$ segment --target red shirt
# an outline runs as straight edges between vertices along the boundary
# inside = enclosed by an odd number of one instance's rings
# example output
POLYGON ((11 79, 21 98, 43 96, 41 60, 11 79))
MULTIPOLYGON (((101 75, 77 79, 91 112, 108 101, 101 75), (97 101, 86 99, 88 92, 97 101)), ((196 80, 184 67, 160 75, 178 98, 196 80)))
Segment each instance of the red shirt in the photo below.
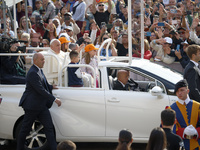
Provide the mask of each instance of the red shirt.
MULTIPOLYGON (((144 52, 144 59, 146 59, 150 60, 150 59, 152 56, 152 52, 149 50, 148 50, 144 52)), ((140 55, 139 56, 135 54, 131 55, 134 57, 139 57, 140 59, 141 55, 141 52, 139 52, 140 55)))
MULTIPOLYGON (((32 27, 37 33, 40 33, 43 38, 45 32, 45 29, 39 27, 36 27, 35 23, 34 25, 32 25, 32 27), (36 29, 37 28, 37 29, 36 29)), ((44 26, 46 28, 48 24, 47 23, 44 23, 44 26)))

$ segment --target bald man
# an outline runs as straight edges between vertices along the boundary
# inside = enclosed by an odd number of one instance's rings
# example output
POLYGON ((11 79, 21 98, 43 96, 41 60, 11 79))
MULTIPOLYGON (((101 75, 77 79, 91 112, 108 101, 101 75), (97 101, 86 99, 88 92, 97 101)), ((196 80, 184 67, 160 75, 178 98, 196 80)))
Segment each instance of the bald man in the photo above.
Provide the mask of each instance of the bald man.
POLYGON ((19 105, 23 108, 25 112, 22 125, 21 130, 18 137, 17 144, 17 150, 24 150, 24 146, 25 142, 27 136, 31 130, 33 122, 37 119, 43 124, 46 137, 49 144, 50 150, 56 150, 56 146, 57 146, 53 128, 53 124, 49 109, 52 105, 54 102, 59 106, 61 106, 61 101, 53 96, 52 93, 52 89, 56 89, 56 86, 52 85, 49 85, 49 84, 46 79, 41 68, 43 68, 45 61, 44 57, 41 53, 37 53, 33 56, 33 60, 34 64, 32 66, 29 70, 26 77, 26 86, 25 91, 22 96, 19 105))
POLYGON ((50 43, 50 49, 46 52, 40 52, 44 54, 49 54, 53 56, 45 56, 46 64, 45 62, 44 69, 44 73, 47 78, 48 82, 51 84, 58 84, 58 74, 62 67, 68 64, 69 64, 70 60, 69 56, 69 52, 63 52, 61 49, 61 44, 59 40, 57 39, 52 39, 50 43), (66 60, 65 58, 66 56, 66 60))
POLYGON ((134 81, 130 79, 129 78, 129 71, 125 70, 118 70, 117 75, 117 80, 113 81, 113 90, 139 90, 138 88, 138 84, 134 81))

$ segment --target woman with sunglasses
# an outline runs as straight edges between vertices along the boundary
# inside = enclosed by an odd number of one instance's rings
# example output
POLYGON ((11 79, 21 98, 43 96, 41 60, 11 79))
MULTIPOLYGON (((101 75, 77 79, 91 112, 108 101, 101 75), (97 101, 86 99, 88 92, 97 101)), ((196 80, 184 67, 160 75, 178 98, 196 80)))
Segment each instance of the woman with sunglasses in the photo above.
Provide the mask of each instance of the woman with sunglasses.
MULTIPOLYGON (((108 56, 117 56, 117 51, 114 44, 113 45, 113 41, 112 41, 110 46, 109 47, 108 52, 108 56)), ((100 38, 100 45, 106 40, 110 38, 111 38, 111 37, 110 33, 105 32, 105 34, 104 32, 100 38)), ((106 50, 107 44, 104 44, 103 48, 101 49, 100 56, 106 56, 106 50)))

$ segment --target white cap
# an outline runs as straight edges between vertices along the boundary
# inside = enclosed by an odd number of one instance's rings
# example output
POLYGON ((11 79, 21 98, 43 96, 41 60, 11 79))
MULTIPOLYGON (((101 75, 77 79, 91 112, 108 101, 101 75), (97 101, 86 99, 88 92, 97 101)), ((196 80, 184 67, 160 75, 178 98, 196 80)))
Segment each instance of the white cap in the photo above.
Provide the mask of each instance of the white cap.
POLYGON ((172 44, 172 39, 170 37, 166 37, 164 38, 166 41, 166 43, 171 44, 172 44))
POLYGON ((73 30, 72 26, 66 26, 65 24, 64 29, 67 29, 73 31, 73 30))

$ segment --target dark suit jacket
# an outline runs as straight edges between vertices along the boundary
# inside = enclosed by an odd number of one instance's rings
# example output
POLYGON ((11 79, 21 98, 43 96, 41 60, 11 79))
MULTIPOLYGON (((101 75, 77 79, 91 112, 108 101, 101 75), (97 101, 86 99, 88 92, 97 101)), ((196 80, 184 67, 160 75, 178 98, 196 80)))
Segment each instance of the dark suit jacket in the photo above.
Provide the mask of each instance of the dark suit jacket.
POLYGON ((190 98, 199 102, 200 102, 200 71, 198 67, 196 67, 194 63, 190 61, 186 67, 184 71, 184 78, 187 80, 190 91, 189 94, 190 98))
POLYGON ((113 81, 113 90, 126 90, 125 86, 124 88, 123 85, 117 80, 115 81, 113 81))
POLYGON ((21 106, 25 109, 36 110, 42 110, 48 107, 49 108, 51 107, 55 98, 52 94, 51 91, 52 93, 53 86, 48 84, 48 82, 45 83, 44 81, 45 81, 43 77, 40 73, 38 68, 34 65, 33 65, 27 74, 26 81, 26 87, 25 91, 22 96, 20 101, 19 106, 21 106), (49 87, 46 87, 47 86, 49 87))

